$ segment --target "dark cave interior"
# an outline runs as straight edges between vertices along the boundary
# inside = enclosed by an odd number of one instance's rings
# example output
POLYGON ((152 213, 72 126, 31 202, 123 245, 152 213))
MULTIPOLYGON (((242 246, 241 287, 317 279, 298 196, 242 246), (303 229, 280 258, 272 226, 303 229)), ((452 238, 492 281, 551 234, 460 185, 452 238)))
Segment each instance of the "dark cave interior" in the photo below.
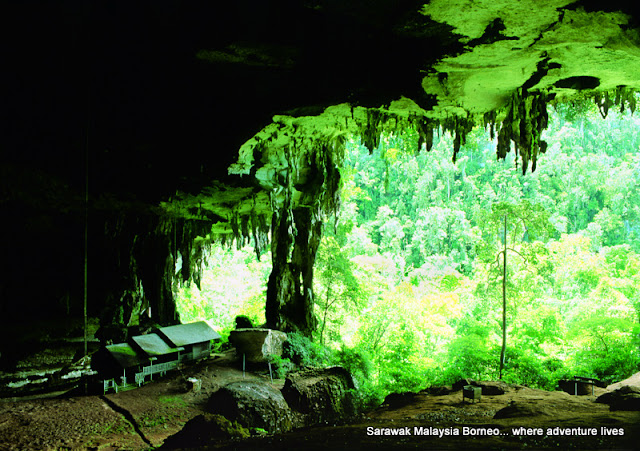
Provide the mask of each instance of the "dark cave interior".
MULTIPOLYGON (((0 372, 6 374, 64 367, 82 358, 85 333, 90 349, 180 321, 174 297, 176 283, 200 283, 204 251, 213 243, 253 242, 258 251, 271 248, 273 263, 266 299, 267 327, 309 335, 313 329, 313 266, 324 220, 340 208, 338 192, 345 137, 358 135, 371 152, 378 146, 381 134, 412 127, 419 134, 419 151, 431 149, 434 130, 445 129, 453 135, 453 160, 473 125, 483 125, 495 133, 498 159, 513 151, 523 173, 544 164, 546 144, 540 135, 547 125, 546 104, 579 98, 596 103, 603 117, 613 108, 636 109, 635 94, 640 88, 640 12, 632 2, 583 0, 404 0, 348 1, 331 0, 214 2, 73 0, 66 2, 11 2, 0 6, 4 47, 1 133, 0 194, 3 221, 0 302, 0 372), (89 328, 84 327, 84 299, 89 328)), ((572 400, 578 412, 592 412, 594 424, 608 424, 613 418, 633 426, 637 413, 619 414, 585 401, 572 400)), ((178 403, 155 408, 188 408, 151 384, 128 397, 132 407, 156 399, 178 403)), ((457 394, 438 402, 421 398, 436 415, 459 415, 457 394)), ((223 364, 219 371, 232 381, 240 372, 223 364)), ((478 407, 478 419, 507 405, 478 407)), ((84 412, 96 411, 97 400, 86 396, 84 412)), ((509 395, 548 396, 510 387, 509 395)), ((188 370, 210 384, 201 366, 188 370)), ((163 433, 137 444, 141 449, 169 433, 163 433)), ((345 427, 337 441, 343 444, 352 433, 345 427)), ((181 380, 168 378, 167 387, 179 387, 181 380)), ((470 442, 453 441, 451 449, 470 442)), ((190 416, 202 413, 190 405, 190 416)), ((562 415, 564 407, 547 415, 562 415)), ((174 422, 176 432, 185 423, 174 422)), ((268 446, 280 447, 276 438, 268 446)))
POLYGON ((585 93, 600 104, 602 112, 620 105, 635 109, 632 93, 640 88, 638 13, 626 2, 547 0, 528 10, 510 0, 487 2, 455 2, 455 8, 443 1, 302 1, 184 2, 166 0, 137 2, 12 3, 2 6, 5 59, 2 129, 2 205, 4 222, 0 290, 0 369, 11 370, 27 353, 53 339, 82 337, 85 254, 84 236, 87 225, 88 317, 96 319, 91 333, 103 340, 117 339, 127 327, 144 328, 144 320, 165 326, 178 322, 172 290, 175 279, 198 282, 203 247, 210 241, 250 240, 276 250, 267 301, 267 320, 272 327, 307 332, 313 327, 311 282, 321 214, 335 212, 341 147, 344 133, 358 133, 370 149, 375 148, 381 132, 407 126, 415 127, 428 150, 433 130, 441 126, 455 134, 453 158, 473 124, 485 123, 497 132, 497 156, 504 157, 514 146, 521 158, 523 171, 533 170, 546 145, 539 135, 546 126, 546 103, 585 93), (183 262, 180 274, 174 274, 178 253, 183 262))

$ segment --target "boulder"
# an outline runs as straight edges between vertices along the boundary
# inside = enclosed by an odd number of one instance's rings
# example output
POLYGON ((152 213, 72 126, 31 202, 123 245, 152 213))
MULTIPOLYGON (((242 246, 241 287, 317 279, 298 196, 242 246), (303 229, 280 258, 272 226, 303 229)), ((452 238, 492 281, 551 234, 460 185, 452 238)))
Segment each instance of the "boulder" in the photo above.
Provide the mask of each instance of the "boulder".
POLYGON ((609 404, 611 410, 640 411, 640 387, 636 386, 623 386, 611 392, 605 393, 597 398, 595 402, 609 404))
POLYGON ((515 387, 502 381, 477 381, 474 385, 482 388, 482 394, 490 396, 501 395, 513 390, 515 387))
POLYGON ((186 423, 184 427, 178 432, 165 440, 162 447, 164 449, 190 448, 203 447, 209 445, 212 440, 226 440, 234 438, 246 438, 250 436, 249 431, 236 422, 231 422, 221 415, 211 414, 204 414, 195 417, 186 423))
POLYGON ((452 386, 448 386, 438 385, 436 386, 432 386, 421 391, 421 393, 424 393, 435 396, 442 396, 450 394, 453 390, 452 386))
POLYGON ((497 411, 494 416, 493 419, 518 418, 525 418, 539 416, 544 416, 553 417, 556 413, 542 403, 536 404, 538 403, 521 402, 511 401, 509 405, 497 411))
POLYGON ((452 387, 453 391, 457 391, 462 390, 464 386, 471 385, 477 386, 476 380, 468 378, 463 378, 465 379, 461 379, 454 383, 452 387))
POLYGON ((245 328, 231 331, 229 339, 236 348, 236 352, 238 356, 244 355, 247 362, 252 363, 265 363, 269 361, 272 356, 282 356, 282 346, 288 336, 283 332, 275 330, 263 328, 245 328))
POLYGON ((392 393, 386 396, 382 404, 390 407, 388 408, 395 409, 400 408, 410 404, 414 401, 417 394, 412 392, 405 392, 401 393, 392 393))
POLYGON ((343 367, 332 367, 330 368, 312 368, 288 374, 282 392, 284 398, 292 409, 303 415, 305 425, 310 425, 322 423, 344 421, 356 415, 357 411, 354 392, 355 386, 351 376, 343 367))
POLYGON ((237 381, 224 386, 209 398, 208 407, 210 412, 222 415, 232 421, 236 421, 245 427, 261 428, 273 433, 280 433, 290 431, 294 426, 294 418, 281 392, 268 383, 260 381, 237 381))
POLYGON ((624 386, 635 386, 640 387, 640 372, 638 372, 626 379, 610 385, 606 387, 608 390, 612 391, 620 388, 624 386))
POLYGON ((453 384, 452 391, 457 391, 462 390, 463 387, 469 385, 483 388, 482 389, 482 394, 490 396, 501 395, 509 391, 513 390, 515 386, 506 383, 502 381, 476 381, 472 379, 465 378, 460 380, 453 384))

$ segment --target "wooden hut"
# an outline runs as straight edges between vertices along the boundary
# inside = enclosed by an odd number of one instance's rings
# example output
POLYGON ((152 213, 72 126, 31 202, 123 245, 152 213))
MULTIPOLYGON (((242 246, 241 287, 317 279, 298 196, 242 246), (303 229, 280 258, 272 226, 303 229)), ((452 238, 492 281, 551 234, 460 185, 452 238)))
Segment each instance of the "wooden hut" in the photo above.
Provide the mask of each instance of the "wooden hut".
POLYGON ((157 334, 153 333, 152 334, 142 335, 132 337, 130 341, 135 349, 142 355, 146 356, 148 362, 142 368, 141 374, 136 375, 137 379, 141 378, 141 381, 135 381, 141 383, 148 375, 151 381, 154 374, 160 373, 160 375, 164 375, 168 371, 176 368, 180 360, 180 353, 185 349, 182 347, 172 347, 157 334))
POLYGON ((152 380, 154 374, 164 375, 167 371, 177 368, 180 362, 208 357, 210 354, 212 341, 219 341, 221 337, 204 321, 184 324, 160 328, 153 333, 131 337, 128 342, 105 346, 95 353, 92 358, 92 367, 99 374, 98 379, 102 385, 103 392, 113 389, 115 391, 125 388, 143 385, 147 377, 152 380))
POLYGON ((210 356, 212 341, 218 341, 221 339, 220 335, 216 332, 204 321, 198 322, 164 327, 157 330, 156 333, 170 345, 175 348, 181 347, 185 349, 180 354, 181 360, 194 360, 210 356))
POLYGON ((103 385, 103 392, 113 389, 117 392, 119 387, 124 387, 132 384, 137 381, 140 385, 138 374, 142 372, 144 367, 148 364, 148 359, 145 355, 138 353, 129 343, 119 343, 103 347, 92 356, 92 368, 98 372, 103 385))

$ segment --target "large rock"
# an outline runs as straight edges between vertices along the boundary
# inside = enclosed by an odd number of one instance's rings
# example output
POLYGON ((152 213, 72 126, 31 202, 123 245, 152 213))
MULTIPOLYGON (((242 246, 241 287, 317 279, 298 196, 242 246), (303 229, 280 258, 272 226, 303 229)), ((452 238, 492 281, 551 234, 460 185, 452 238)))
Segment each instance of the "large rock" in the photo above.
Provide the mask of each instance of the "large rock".
POLYGON ((606 387, 606 389, 612 391, 620 388, 624 386, 633 386, 640 387, 640 372, 638 372, 626 379, 610 385, 606 387))
POLYGON ((463 386, 470 385, 482 388, 482 394, 489 396, 501 395, 509 391, 511 391, 517 386, 509 384, 502 381, 476 381, 472 379, 462 379, 454 383, 452 387, 453 391, 457 391, 462 390, 463 386))
POLYGON ((611 410, 640 411, 640 387, 636 386, 623 386, 613 391, 605 393, 597 398, 595 402, 609 404, 611 410))
POLYGON ((414 402, 417 395, 417 393, 409 392, 403 392, 401 393, 392 393, 386 396, 382 404, 387 406, 392 409, 396 409, 404 407, 414 402))
POLYGON ((246 427, 261 428, 273 433, 287 432, 293 428, 294 424, 293 416, 281 392, 268 383, 260 381, 237 381, 224 386, 210 397, 208 406, 210 412, 220 414, 232 421, 236 421, 246 427))
POLYGON ((442 396, 450 394, 453 391, 455 391, 452 386, 439 385, 433 386, 432 386, 425 389, 420 392, 435 396, 442 396))
POLYGON ((511 401, 509 405, 497 411, 494 416, 493 419, 518 418, 526 418, 540 416, 552 417, 556 414, 551 407, 546 406, 544 403, 538 403, 515 401, 511 401))
POLYGON ((212 441, 219 440, 226 440, 236 438, 247 438, 251 435, 248 430, 240 425, 236 422, 232 422, 220 415, 212 414, 204 414, 195 417, 186 423, 182 430, 166 439, 163 444, 162 449, 167 449, 204 447, 211 444, 212 441))
POLYGON ((275 330, 263 328, 246 328, 244 329, 238 329, 231 331, 229 339, 236 348, 236 352, 240 356, 244 355, 247 362, 254 363, 267 363, 272 356, 281 356, 283 343, 287 340, 287 335, 283 332, 275 330))
POLYGON ((502 381, 478 381, 475 385, 482 388, 482 394, 489 396, 501 395, 514 390, 515 386, 511 384, 506 383, 502 381))
POLYGON ((357 410, 354 392, 355 386, 351 376, 343 367, 332 367, 320 369, 308 369, 294 373, 290 373, 287 377, 282 392, 285 399, 291 408, 304 416, 305 425, 310 425, 329 422, 344 421, 356 415, 357 410))

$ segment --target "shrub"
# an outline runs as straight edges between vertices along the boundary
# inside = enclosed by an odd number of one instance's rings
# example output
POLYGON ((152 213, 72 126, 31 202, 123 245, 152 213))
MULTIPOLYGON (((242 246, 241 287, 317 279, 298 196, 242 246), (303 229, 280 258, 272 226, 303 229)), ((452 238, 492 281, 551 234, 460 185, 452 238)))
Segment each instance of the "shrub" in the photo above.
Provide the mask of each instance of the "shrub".
POLYGON ((274 377, 278 379, 284 379, 288 373, 294 370, 295 366, 290 359, 281 357, 282 356, 273 355, 275 356, 271 356, 271 362, 273 369, 274 373, 274 377))
POLYGON ((295 364, 302 367, 313 366, 323 367, 331 365, 335 360, 332 351, 328 348, 314 342, 300 333, 295 332, 287 334, 287 339, 283 345, 283 357, 288 359, 295 364))

